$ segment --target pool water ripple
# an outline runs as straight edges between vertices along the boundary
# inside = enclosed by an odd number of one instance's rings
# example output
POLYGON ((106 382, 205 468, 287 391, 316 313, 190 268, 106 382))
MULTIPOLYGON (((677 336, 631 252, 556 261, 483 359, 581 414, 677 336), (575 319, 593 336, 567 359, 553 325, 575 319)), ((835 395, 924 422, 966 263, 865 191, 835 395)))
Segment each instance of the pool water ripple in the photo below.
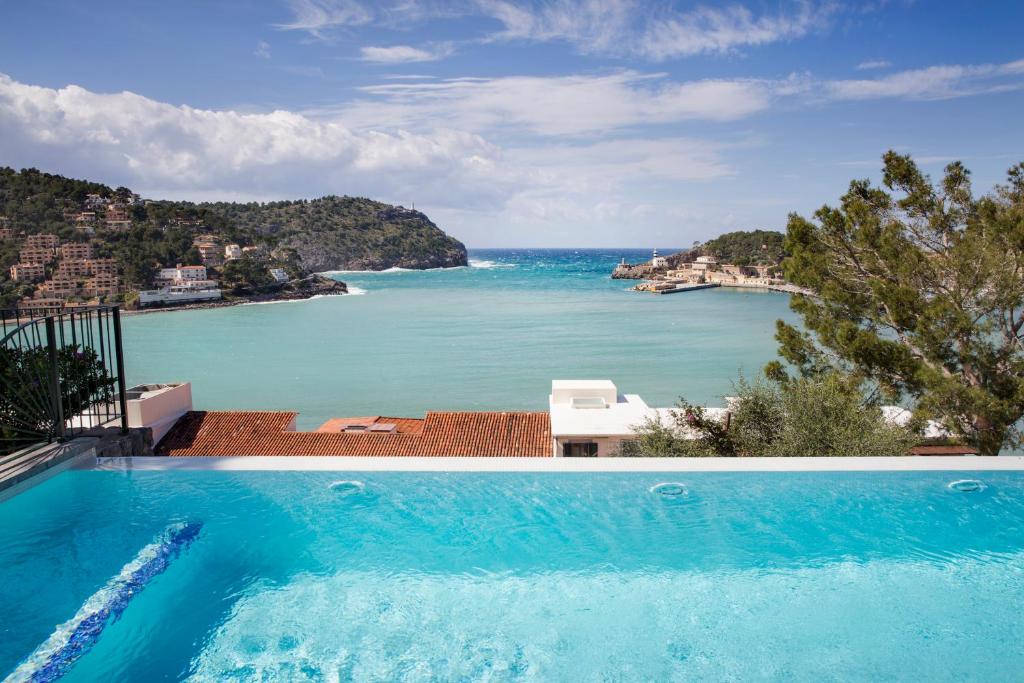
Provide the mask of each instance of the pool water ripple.
POLYGON ((67 472, 0 505, 0 668, 9 672, 173 519, 203 519, 202 538, 165 573, 156 576, 69 671, 69 680, 703 680, 962 680, 1010 681, 1024 666, 1024 619, 1024 475, 1017 473, 692 473, 682 482, 643 474, 453 474, 272 472, 75 472, 67 472), (983 480, 984 490, 961 494, 947 487, 959 478, 983 480), (686 495, 659 495, 656 484, 684 485, 686 495))

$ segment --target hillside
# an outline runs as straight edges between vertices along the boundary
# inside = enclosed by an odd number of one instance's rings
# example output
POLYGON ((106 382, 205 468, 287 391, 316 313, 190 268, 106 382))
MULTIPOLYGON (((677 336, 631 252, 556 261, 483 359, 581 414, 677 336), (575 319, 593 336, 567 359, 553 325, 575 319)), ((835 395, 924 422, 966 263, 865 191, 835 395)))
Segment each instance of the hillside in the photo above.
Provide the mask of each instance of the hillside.
POLYGON ((208 203, 196 205, 197 210, 217 217, 240 232, 256 236, 279 248, 294 249, 303 268, 312 272, 339 269, 379 270, 394 267, 417 269, 466 265, 466 250, 461 243, 445 234, 424 213, 362 198, 328 196, 320 199, 276 202, 262 204, 208 203))
POLYGON ((715 256, 719 262, 745 266, 750 265, 774 265, 780 263, 784 256, 783 244, 784 234, 774 231, 755 230, 751 231, 737 231, 723 234, 687 252, 694 258, 701 255, 715 256))
POLYGON ((30 293, 32 286, 10 282, 9 268, 17 262, 26 237, 46 233, 58 235, 63 243, 90 243, 95 258, 114 258, 121 283, 128 290, 147 288, 159 266, 200 262, 194 243, 199 236, 211 236, 222 243, 254 248, 247 257, 260 259, 264 266, 282 267, 296 277, 318 271, 461 266, 467 263, 465 246, 443 232, 423 213, 362 198, 329 196, 319 199, 262 203, 195 203, 183 201, 143 200, 126 187, 116 188, 27 169, 21 171, 0 167, 0 295, 6 304, 30 293))

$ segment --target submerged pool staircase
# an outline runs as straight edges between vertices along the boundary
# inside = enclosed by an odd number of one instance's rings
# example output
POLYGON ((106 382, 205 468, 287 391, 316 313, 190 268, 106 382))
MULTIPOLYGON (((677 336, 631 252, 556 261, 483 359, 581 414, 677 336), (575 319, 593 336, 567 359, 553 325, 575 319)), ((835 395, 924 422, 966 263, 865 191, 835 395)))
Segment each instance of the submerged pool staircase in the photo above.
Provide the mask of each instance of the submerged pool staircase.
POLYGON ((144 547, 119 573, 85 601, 73 618, 57 627, 54 633, 5 679, 5 683, 28 681, 37 682, 55 681, 67 673, 78 659, 96 644, 105 627, 119 618, 130 602, 152 579, 166 570, 172 561, 180 555, 198 536, 203 524, 197 522, 184 522, 170 525, 150 544, 144 547))

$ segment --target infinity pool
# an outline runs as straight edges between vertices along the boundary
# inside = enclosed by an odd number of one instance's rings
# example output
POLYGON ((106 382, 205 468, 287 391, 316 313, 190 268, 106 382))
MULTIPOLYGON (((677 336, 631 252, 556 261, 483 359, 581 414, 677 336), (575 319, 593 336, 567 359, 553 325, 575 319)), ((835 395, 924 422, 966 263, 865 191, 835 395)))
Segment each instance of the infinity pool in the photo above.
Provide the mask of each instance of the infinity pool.
POLYGON ((578 474, 74 471, 64 473, 0 505, 0 675, 15 671, 43 642, 60 643, 81 611, 112 585, 124 587, 121 602, 67 667, 66 681, 355 681, 974 680, 1019 680, 1024 662, 1024 474, 1018 472, 578 474), (182 529, 195 531, 171 552, 160 555, 161 539, 181 539, 182 529), (109 582, 130 575, 140 584, 109 582), (168 561, 140 565, 139 557, 168 561))

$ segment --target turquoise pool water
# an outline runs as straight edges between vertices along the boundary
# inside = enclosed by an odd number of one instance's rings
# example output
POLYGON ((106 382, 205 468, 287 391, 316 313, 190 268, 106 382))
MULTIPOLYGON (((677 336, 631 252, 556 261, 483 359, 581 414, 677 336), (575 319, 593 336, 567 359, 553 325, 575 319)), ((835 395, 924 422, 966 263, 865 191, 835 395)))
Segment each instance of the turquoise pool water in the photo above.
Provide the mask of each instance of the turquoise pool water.
POLYGON ((748 290, 713 290, 659 297, 626 291, 635 282, 610 280, 610 272, 621 258, 637 261, 651 257, 647 250, 475 250, 470 253, 472 267, 429 271, 338 273, 359 295, 205 310, 126 316, 123 325, 128 380, 132 383, 191 380, 196 407, 207 409, 268 409, 300 411, 300 428, 313 428, 331 417, 370 415, 422 416, 426 410, 546 410, 552 378, 610 378, 625 392, 640 394, 653 405, 670 405, 683 393, 692 401, 720 404, 741 369, 754 376, 776 355, 775 320, 794 320, 787 295, 748 290))
POLYGON ((11 671, 164 530, 195 522, 203 527, 180 556, 153 577, 71 668, 64 680, 414 681, 917 680, 1019 681, 1024 657, 1024 475, 1019 473, 583 474, 497 474, 124 472, 67 472, 0 505, 0 670, 11 671), (953 491, 948 484, 965 478, 981 481, 980 491, 953 491))

